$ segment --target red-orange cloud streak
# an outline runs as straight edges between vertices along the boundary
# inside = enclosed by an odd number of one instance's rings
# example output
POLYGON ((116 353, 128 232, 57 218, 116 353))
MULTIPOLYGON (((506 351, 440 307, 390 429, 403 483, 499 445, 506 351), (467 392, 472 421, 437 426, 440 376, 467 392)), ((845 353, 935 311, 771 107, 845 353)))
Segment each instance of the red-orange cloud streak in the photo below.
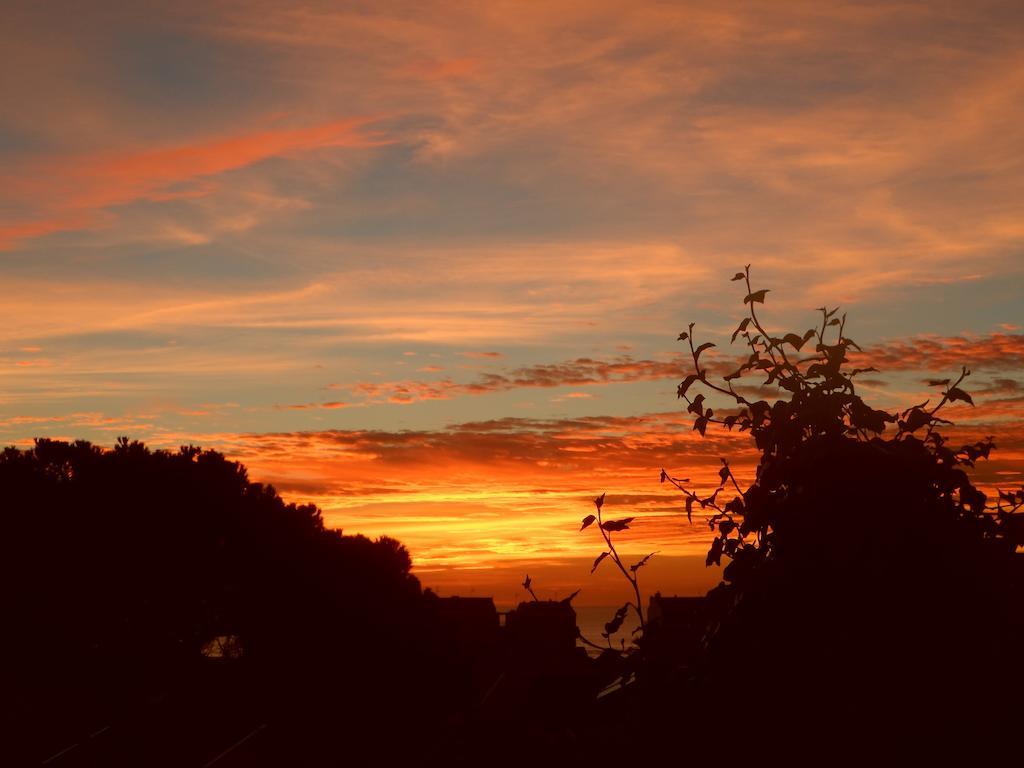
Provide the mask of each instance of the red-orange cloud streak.
POLYGON ((21 240, 63 230, 94 226, 102 209, 139 200, 164 200, 208 195, 214 187, 209 182, 210 177, 273 157, 330 147, 368 148, 389 143, 379 135, 362 131, 372 118, 361 117, 344 119, 298 128, 282 128, 203 140, 190 144, 123 152, 103 152, 90 155, 36 159, 17 165, 1 176, 4 188, 1 194, 33 212, 13 222, 0 225, 0 250, 10 248, 21 240))

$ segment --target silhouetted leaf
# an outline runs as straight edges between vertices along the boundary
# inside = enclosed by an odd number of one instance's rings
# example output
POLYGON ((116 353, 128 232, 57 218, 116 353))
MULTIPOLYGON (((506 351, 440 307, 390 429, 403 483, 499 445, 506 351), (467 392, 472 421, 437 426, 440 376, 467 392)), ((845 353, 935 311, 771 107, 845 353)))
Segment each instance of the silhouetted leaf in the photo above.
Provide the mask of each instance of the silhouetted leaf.
POLYGON ((687 411, 698 416, 703 416, 703 403, 705 398, 703 393, 699 393, 688 406, 687 411))
POLYGON ((709 566, 713 564, 717 565, 721 565, 721 558, 723 547, 723 540, 716 537, 713 541, 710 550, 707 555, 705 565, 709 566))
POLYGON ((947 378, 948 379, 930 379, 926 381, 926 386, 948 386, 951 380, 947 378))
POLYGON ((751 426, 758 429, 764 422, 768 415, 769 409, 768 402, 761 400, 754 403, 750 406, 751 418, 751 426))
POLYGON ((692 384, 700 378, 695 374, 690 374, 680 384, 677 389, 677 397, 680 398, 684 397, 692 384))
POLYGON ((582 524, 580 530, 581 531, 589 527, 596 519, 596 515, 591 514, 582 519, 582 524))
POLYGON ((565 598, 564 598, 559 602, 563 605, 570 605, 573 599, 579 594, 581 590, 577 589, 572 593, 565 598))
POLYGON ((679 341, 683 341, 687 339, 689 335, 687 332, 684 332, 680 333, 677 339, 679 341))
POLYGON ((766 294, 770 289, 762 289, 747 295, 744 299, 744 303, 764 303, 766 294))
POLYGON ((746 330, 750 322, 750 318, 748 317, 743 319, 737 329, 732 333, 731 341, 734 342, 739 334, 746 330))
POLYGON ((628 612, 630 605, 631 604, 627 603, 617 610, 612 620, 605 624, 605 632, 601 635, 606 638, 615 633, 619 630, 628 612))
POLYGON ((946 394, 949 401, 951 402, 959 400, 967 402, 973 406, 974 404, 971 395, 959 388, 953 387, 946 394))
POLYGON ((710 504, 714 504, 717 496, 723 488, 719 487, 709 496, 705 498, 699 500, 702 508, 706 508, 710 504))
POLYGON ((603 493, 593 501, 598 511, 602 509, 605 499, 606 494, 603 493))
POLYGON ((725 505, 725 511, 731 514, 740 515, 744 515, 744 503, 742 497, 736 496, 725 505))
POLYGON ((610 555, 609 551, 602 552, 594 561, 591 570, 591 574, 593 574, 604 559, 610 555))
POLYGON ((688 495, 686 499, 685 506, 688 522, 692 523, 692 507, 694 502, 696 498, 694 495, 688 495))
POLYGON ((856 397, 850 404, 850 423, 856 429, 864 429, 876 433, 884 431, 886 423, 896 422, 896 418, 884 411, 872 409, 856 397))
POLYGON ((635 573, 638 569, 644 566, 656 552, 652 552, 645 556, 638 562, 630 566, 630 570, 635 573))
POLYGON ((720 482, 723 486, 728 480, 730 475, 730 471, 727 465, 725 465, 719 470, 720 482))
POLYGON ((905 418, 912 410, 917 409, 925 409, 930 402, 930 399, 928 399, 919 405, 912 406, 904 411, 901 415, 905 418))
POLYGON ((932 420, 930 415, 919 407, 911 408, 906 416, 904 421, 900 423, 901 429, 906 432, 913 432, 920 428, 929 424, 932 420))
POLYGON ((694 359, 697 360, 702 352, 706 349, 717 346, 713 343, 709 342, 705 342, 696 348, 694 352, 694 359))
POLYGON ((737 272, 731 279, 731 281, 736 281, 745 279, 745 274, 741 272, 737 272))
POLYGON ((707 418, 703 416, 695 419, 693 430, 697 431, 702 435, 700 436, 705 436, 708 422, 707 418))
POLYGON ((611 532, 620 531, 628 529, 629 525, 635 518, 633 517, 628 517, 613 521, 607 521, 602 523, 601 526, 605 531, 611 532))
POLYGON ((788 333, 783 337, 782 341, 789 344, 799 351, 807 339, 809 337, 801 337, 794 333, 788 333))

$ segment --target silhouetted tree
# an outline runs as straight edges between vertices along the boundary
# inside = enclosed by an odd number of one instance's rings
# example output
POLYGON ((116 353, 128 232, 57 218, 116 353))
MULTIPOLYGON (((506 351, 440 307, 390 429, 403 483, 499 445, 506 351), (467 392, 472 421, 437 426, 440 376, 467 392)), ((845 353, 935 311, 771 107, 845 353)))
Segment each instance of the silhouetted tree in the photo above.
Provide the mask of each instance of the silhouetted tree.
POLYGON ((404 546, 386 536, 375 541, 326 528, 316 506, 285 503, 272 487, 250 482, 244 467, 214 452, 186 446, 176 452, 154 451, 122 437, 111 451, 80 441, 72 443, 41 439, 29 450, 7 449, 0 455, 0 501, 7 600, 4 607, 9 694, 19 704, 24 722, 51 729, 107 711, 114 717, 153 696, 183 689, 186 698, 210 685, 213 663, 203 656, 212 647, 231 647, 238 686, 209 695, 210 706, 247 708, 255 719, 290 723, 301 736, 286 748, 298 764, 304 748, 315 750, 346 732, 368 738, 376 730, 432 723, 444 710, 443 665, 434 663, 431 620, 404 546), (440 703, 432 713, 413 713, 408 704, 429 688, 440 703))

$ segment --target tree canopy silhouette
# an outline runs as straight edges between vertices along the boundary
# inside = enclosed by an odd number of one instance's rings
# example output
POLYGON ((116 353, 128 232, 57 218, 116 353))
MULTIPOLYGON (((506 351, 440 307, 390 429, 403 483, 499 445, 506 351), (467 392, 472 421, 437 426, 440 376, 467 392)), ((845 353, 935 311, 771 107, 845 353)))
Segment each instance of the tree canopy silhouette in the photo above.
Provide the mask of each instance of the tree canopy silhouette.
MULTIPOLYGON (((156 451, 122 437, 111 451, 80 441, 72 443, 41 439, 29 450, 7 449, 0 455, 0 470, 8 592, 6 659, 14 659, 12 694, 24 708, 27 721, 53 729, 93 712, 131 709, 156 694, 191 686, 196 691, 209 684, 210 650, 233 657, 249 694, 235 696, 235 704, 252 710, 252 717, 287 719, 302 724, 305 733, 288 751, 297 762, 301 745, 317 738, 317 723, 334 722, 322 735, 331 739, 363 722, 389 728, 432 717, 409 712, 406 703, 436 683, 445 666, 432 654, 430 614, 404 546, 386 536, 375 541, 326 528, 316 506, 285 503, 272 487, 249 481, 244 467, 213 451, 184 446, 178 451, 156 451)), ((227 708, 224 690, 213 696, 227 708)))

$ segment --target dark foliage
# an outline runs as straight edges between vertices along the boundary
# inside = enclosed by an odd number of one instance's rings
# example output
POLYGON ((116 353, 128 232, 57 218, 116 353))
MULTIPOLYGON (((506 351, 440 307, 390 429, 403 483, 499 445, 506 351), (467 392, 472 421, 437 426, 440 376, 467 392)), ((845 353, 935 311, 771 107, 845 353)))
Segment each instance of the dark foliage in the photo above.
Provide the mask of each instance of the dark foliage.
MULTIPOLYGON (((596 523, 606 549, 595 558, 591 570, 592 575, 608 557, 629 584, 635 599, 627 602, 617 610, 606 624, 601 635, 608 647, 603 648, 581 634, 580 639, 587 645, 597 649, 613 651, 612 636, 620 631, 631 609, 635 615, 639 625, 637 631, 642 633, 645 627, 645 621, 638 572, 656 553, 650 553, 634 563, 627 566, 618 551, 613 540, 613 534, 629 530, 629 526, 635 518, 629 517, 613 520, 605 520, 601 514, 605 501, 605 493, 594 499, 596 514, 588 515, 582 519, 580 532, 596 523)), ((620 638, 619 654, 628 655, 625 639, 620 638)), ((630 665, 622 667, 627 674, 632 674, 630 665)))
POLYGON ((249 482, 244 468, 215 452, 183 447, 179 452, 153 451, 122 438, 111 451, 87 443, 40 440, 28 451, 9 448, 0 455, 6 589, 7 679, 29 742, 89 723, 104 725, 171 697, 256 725, 273 720, 277 733, 289 733, 287 751, 292 765, 348 732, 368 739, 375 728, 404 729, 432 718, 409 710, 409 701, 429 688, 445 711, 442 650, 431 645, 434 629, 405 547, 385 536, 376 541, 327 529, 316 506, 286 504, 271 487, 249 482), (214 647, 238 657, 229 663, 207 658, 214 647))
POLYGON ((801 333, 772 334, 762 325, 755 306, 765 302, 767 290, 753 290, 748 269, 732 278, 745 284, 747 313, 732 336, 744 340, 750 355, 720 381, 713 381, 699 356, 710 344, 694 346, 693 325, 678 338, 689 342, 694 370, 677 389, 702 436, 710 424, 750 433, 761 457, 752 483, 742 486, 724 458, 718 488, 703 494, 663 471, 661 478, 682 490, 688 518, 696 507, 712 512, 708 522, 715 534, 706 563, 725 563, 723 583, 709 594, 711 620, 697 677, 699 706, 730 714, 730 727, 749 736, 844 735, 860 738, 955 738, 1010 745, 1021 714, 1014 671, 1021 649, 1022 563, 1024 490, 1001 491, 994 505, 966 473, 995 447, 990 439, 955 447, 940 434, 942 406, 955 400, 973 402, 960 386, 969 373, 965 368, 958 379, 930 382, 944 391, 935 406, 923 402, 896 415, 870 407, 857 393, 856 378, 869 369, 850 368, 847 353, 860 348, 845 334, 846 316, 822 307, 820 325, 801 333), (757 374, 780 391, 776 401, 750 400, 734 388, 734 380, 757 374), (715 411, 709 397, 736 407, 715 411))

